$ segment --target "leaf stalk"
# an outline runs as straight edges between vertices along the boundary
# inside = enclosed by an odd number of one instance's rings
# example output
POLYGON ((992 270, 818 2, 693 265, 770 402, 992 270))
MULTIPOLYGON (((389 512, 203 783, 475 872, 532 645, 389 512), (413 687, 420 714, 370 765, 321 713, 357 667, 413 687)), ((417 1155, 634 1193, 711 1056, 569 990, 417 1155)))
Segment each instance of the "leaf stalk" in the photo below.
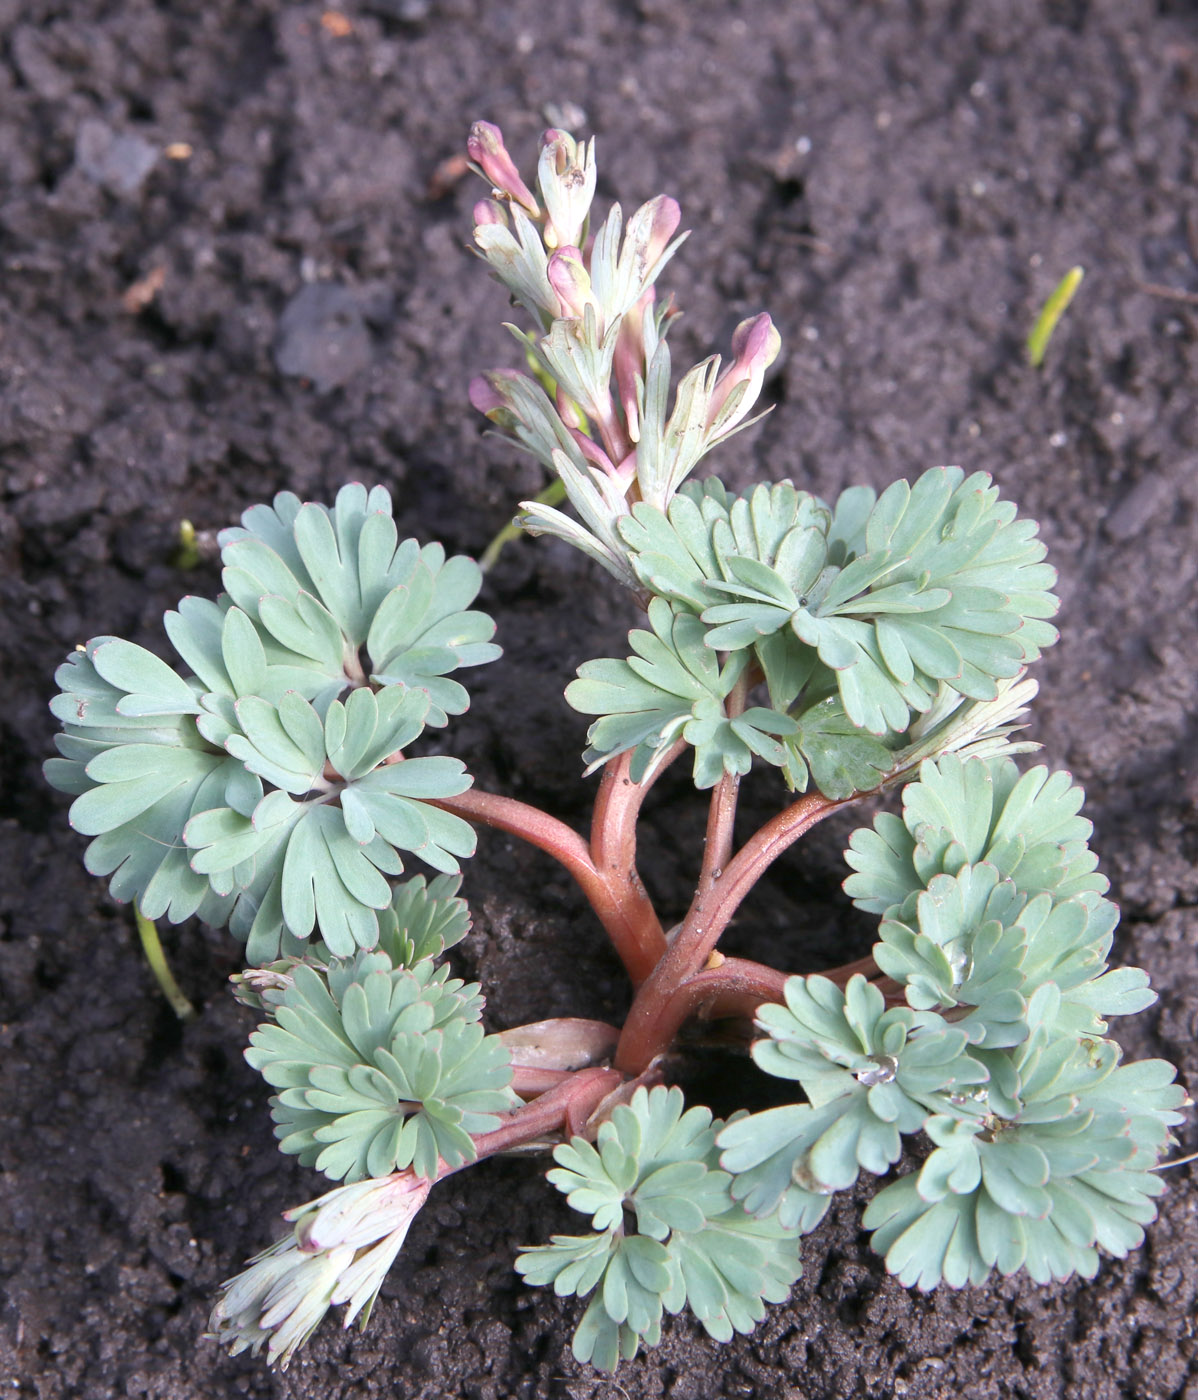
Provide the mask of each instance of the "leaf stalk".
POLYGON ((155 922, 146 917, 135 901, 133 908, 141 945, 148 965, 159 987, 178 1019, 184 1023, 197 1019, 196 1009, 179 986, 169 966, 155 922))

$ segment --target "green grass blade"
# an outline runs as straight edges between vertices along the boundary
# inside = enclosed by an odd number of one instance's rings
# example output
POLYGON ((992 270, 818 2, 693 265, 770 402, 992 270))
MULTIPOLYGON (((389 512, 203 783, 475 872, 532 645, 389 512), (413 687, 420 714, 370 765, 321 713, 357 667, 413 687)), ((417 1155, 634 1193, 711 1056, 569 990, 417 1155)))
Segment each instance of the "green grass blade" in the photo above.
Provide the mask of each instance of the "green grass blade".
POLYGON ((1081 284, 1085 270, 1079 265, 1072 268, 1059 283, 1048 298, 1028 337, 1027 350, 1029 362, 1033 368, 1039 368, 1043 361, 1050 340, 1060 319, 1068 307, 1081 284))

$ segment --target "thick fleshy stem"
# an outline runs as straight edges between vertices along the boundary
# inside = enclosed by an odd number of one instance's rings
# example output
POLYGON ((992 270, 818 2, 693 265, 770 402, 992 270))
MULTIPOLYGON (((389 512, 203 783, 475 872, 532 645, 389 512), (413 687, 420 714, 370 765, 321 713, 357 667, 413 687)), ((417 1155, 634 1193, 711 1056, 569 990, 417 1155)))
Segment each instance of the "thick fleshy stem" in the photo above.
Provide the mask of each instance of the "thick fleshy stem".
POLYGON ((728 957, 715 953, 705 967, 678 987, 663 1009, 663 1018, 679 1026, 693 1015, 708 1019, 739 1016, 751 1018, 763 1003, 784 1001, 784 986, 789 974, 751 960, 728 957))
MULTIPOLYGON (((680 739, 670 749, 648 777, 638 783, 631 779, 631 753, 621 754, 606 765, 593 809, 590 839, 590 853, 596 867, 616 890, 624 889, 633 908, 648 903, 648 897, 636 868, 637 822, 642 804, 650 788, 664 770, 686 747, 680 739)), ((637 971, 628 968, 634 987, 639 987, 664 955, 667 945, 659 920, 655 917, 651 925, 647 920, 638 920, 642 942, 637 971)))
MULTIPOLYGON (((715 951, 703 968, 679 986, 661 1014, 663 1023, 680 1026, 692 1016, 708 1019, 735 1017, 753 1018, 762 1004, 785 1002, 785 983, 792 974, 750 960, 723 956, 715 951)), ((886 995, 899 990, 892 981, 881 974, 871 954, 862 958, 818 974, 843 987, 855 975, 861 974, 878 985, 886 995)))
POLYGON ((612 1068, 592 1067, 571 1073, 569 1079, 515 1110, 499 1128, 473 1138, 477 1160, 532 1143, 559 1131, 569 1135, 578 1132, 602 1100, 622 1083, 624 1077, 612 1068))
POLYGON ((697 887, 698 893, 709 891, 720 878, 732 854, 733 842, 733 830, 739 790, 740 775, 725 773, 717 783, 713 791, 709 809, 702 866, 697 887))
POLYGON ((666 1050, 689 1011, 685 1004, 674 1004, 679 989, 702 969, 739 905, 772 862, 823 818, 854 799, 836 801, 812 792, 794 803, 762 827, 728 863, 706 889, 699 890, 667 953, 636 995, 621 1037, 615 1064, 627 1074, 639 1074, 658 1055, 666 1050))
MULTIPOLYGON (((454 814, 515 835, 551 855, 572 875, 603 925, 635 986, 639 986, 651 973, 666 943, 660 921, 635 871, 630 865, 598 865, 586 840, 566 824, 527 803, 472 788, 456 797, 437 799, 433 804, 454 814)), ((635 809, 630 816, 635 829, 635 809)))
POLYGON ((514 1092, 527 1101, 537 1098, 566 1082, 578 1071, 546 1068, 535 1066, 513 1066, 513 1075, 510 1087, 514 1092))

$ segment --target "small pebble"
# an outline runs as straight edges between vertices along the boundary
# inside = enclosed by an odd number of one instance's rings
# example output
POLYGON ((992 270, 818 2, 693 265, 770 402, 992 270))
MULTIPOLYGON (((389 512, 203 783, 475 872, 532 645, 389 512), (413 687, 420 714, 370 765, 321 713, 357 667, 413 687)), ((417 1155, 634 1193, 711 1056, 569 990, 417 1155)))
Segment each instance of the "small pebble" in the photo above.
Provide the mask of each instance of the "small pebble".
POLYGON ((274 345, 275 364, 282 375, 310 380, 321 393, 345 384, 367 368, 371 359, 371 342, 358 302, 351 290, 336 283, 314 283, 302 287, 290 301, 280 317, 274 345))
POLYGON ((156 163, 159 153, 155 146, 135 135, 119 135, 104 123, 95 119, 85 119, 80 126, 76 137, 75 160, 80 171, 95 183, 118 195, 132 195, 137 193, 156 163))
POLYGON ((1144 531, 1156 517, 1164 511, 1173 492, 1173 484, 1168 474, 1153 466, 1124 496, 1104 520, 1104 531, 1115 542, 1123 542, 1144 531))

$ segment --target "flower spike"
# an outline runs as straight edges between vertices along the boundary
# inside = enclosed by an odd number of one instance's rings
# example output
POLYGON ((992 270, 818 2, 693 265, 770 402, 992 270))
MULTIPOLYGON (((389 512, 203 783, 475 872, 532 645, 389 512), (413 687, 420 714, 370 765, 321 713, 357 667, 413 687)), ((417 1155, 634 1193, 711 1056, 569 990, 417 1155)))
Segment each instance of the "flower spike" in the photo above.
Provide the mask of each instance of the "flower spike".
POLYGON ((210 1336, 236 1355, 249 1348, 256 1356, 265 1344, 269 1363, 286 1370, 296 1350, 309 1338, 331 1306, 347 1305, 342 1327, 348 1328, 360 1314, 364 1327, 386 1274, 402 1246, 412 1222, 427 1199, 432 1183, 409 1170, 335 1189, 308 1204, 285 1212, 284 1219, 294 1224, 293 1230, 253 1260, 245 1271, 226 1283, 210 1318, 210 1336))

